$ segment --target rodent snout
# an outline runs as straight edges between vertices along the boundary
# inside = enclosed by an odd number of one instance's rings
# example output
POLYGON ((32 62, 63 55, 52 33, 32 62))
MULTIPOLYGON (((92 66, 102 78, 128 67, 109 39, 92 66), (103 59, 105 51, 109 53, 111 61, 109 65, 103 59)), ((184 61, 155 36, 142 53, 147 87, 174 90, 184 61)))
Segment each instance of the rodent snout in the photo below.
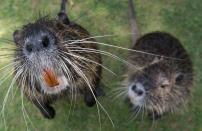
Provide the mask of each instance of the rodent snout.
POLYGON ((141 85, 143 84, 137 83, 131 86, 131 90, 138 96, 140 96, 144 95, 145 91, 143 86, 141 85))
POLYGON ((128 97, 130 100, 130 102, 136 106, 141 106, 143 103, 145 98, 146 92, 142 84, 140 83, 134 83, 130 85, 129 88, 128 93, 128 97))
POLYGON ((25 50, 26 52, 31 53, 39 51, 46 50, 50 49, 50 48, 53 43, 52 41, 54 40, 51 38, 50 37, 48 34, 43 35, 43 36, 39 34, 34 36, 33 36, 27 39, 26 43, 25 44, 25 50))

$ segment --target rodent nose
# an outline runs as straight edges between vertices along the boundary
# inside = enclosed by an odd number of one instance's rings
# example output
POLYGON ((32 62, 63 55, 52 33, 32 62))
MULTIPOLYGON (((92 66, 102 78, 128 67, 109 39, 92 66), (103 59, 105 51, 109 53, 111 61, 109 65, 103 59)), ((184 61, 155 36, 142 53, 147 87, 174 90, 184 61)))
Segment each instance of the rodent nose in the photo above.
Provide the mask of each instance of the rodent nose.
POLYGON ((144 93, 142 89, 138 89, 136 85, 134 85, 130 88, 139 96, 143 95, 143 93, 144 93))
POLYGON ((141 90, 137 90, 135 91, 138 96, 141 96, 143 93, 143 91, 141 90))
POLYGON ((50 42, 48 37, 46 35, 44 38, 43 36, 41 43, 44 48, 47 48, 49 46, 50 42))
POLYGON ((25 47, 28 52, 32 52, 33 48, 33 45, 31 44, 27 44, 26 47, 25 47))
POLYGON ((137 87, 135 86, 137 85, 133 85, 132 88, 133 91, 135 91, 137 87))
POLYGON ((25 49, 30 53, 35 51, 39 51, 45 49, 47 49, 48 48, 50 44, 50 40, 49 40, 48 36, 44 36, 40 38, 35 38, 31 40, 31 42, 26 44, 25 49))

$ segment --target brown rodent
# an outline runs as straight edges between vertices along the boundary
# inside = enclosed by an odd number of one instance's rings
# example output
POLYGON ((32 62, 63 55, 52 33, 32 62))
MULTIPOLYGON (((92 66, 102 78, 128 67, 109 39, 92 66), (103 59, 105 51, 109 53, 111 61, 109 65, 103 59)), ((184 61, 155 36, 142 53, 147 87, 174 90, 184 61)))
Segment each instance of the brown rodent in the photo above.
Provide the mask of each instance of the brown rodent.
MULTIPOLYGON (((167 33, 163 32, 152 32, 139 37, 133 45, 132 49, 135 51, 129 51, 129 59, 128 61, 131 65, 128 66, 127 75, 125 83, 126 88, 127 96, 129 100, 132 105, 134 110, 139 110, 144 109, 153 118, 157 118, 167 112, 173 112, 181 106, 187 103, 187 99, 188 100, 191 93, 190 93, 193 87, 193 75, 192 62, 187 52, 183 47, 178 39, 171 35, 167 33)), ((132 4, 132 0, 128 0, 131 2, 132 4)), ((132 28, 137 28, 136 26, 132 28)))
POLYGON ((76 23, 70 22, 65 12, 65 8, 66 0, 62 0, 61 9, 60 13, 58 15, 58 19, 54 19, 46 17, 41 18, 34 22, 23 26, 21 30, 16 30, 13 35, 16 45, 15 62, 19 63, 15 66, 15 76, 17 80, 17 83, 20 88, 28 98, 30 100, 37 106, 45 117, 50 119, 54 117, 55 113, 54 109, 50 105, 54 100, 62 96, 67 94, 75 96, 75 93, 81 92, 80 93, 84 94, 84 99, 85 103, 89 106, 93 106, 96 102, 96 96, 102 95, 103 91, 99 88, 99 84, 101 77, 102 68, 101 67, 101 58, 100 54, 96 53, 86 52, 83 50, 98 50, 97 45, 93 43, 81 42, 86 40, 91 41, 95 41, 86 30, 76 23))
POLYGON ((193 74, 192 63, 186 51, 178 40, 170 34, 162 32, 154 32, 145 35, 138 39, 135 45, 132 49, 159 55, 160 56, 155 56, 147 54, 141 53, 130 52, 129 57, 129 61, 132 65, 128 67, 127 80, 127 94, 130 101, 134 107, 141 107, 146 109, 150 114, 154 114, 155 119, 156 118, 167 112, 174 111, 179 107, 186 104, 193 86, 193 74), (165 58, 164 56, 169 57, 171 58, 165 58))

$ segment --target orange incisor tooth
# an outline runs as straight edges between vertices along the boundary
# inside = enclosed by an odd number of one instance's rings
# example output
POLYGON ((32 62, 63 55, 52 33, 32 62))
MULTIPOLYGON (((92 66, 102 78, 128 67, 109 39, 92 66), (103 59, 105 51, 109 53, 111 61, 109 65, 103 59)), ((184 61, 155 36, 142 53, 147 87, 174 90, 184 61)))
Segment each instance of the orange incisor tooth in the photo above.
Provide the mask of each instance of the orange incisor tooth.
POLYGON ((52 71, 49 69, 44 69, 43 77, 46 83, 49 87, 54 87, 60 84, 59 83, 59 82, 56 76, 53 71, 52 71))

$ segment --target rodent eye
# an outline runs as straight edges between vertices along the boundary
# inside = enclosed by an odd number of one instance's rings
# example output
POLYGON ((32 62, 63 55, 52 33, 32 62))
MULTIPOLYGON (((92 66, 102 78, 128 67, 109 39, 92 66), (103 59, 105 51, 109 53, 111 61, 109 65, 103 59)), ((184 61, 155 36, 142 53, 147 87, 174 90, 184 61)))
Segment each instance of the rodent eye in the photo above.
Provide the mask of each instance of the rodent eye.
POLYGON ((42 43, 44 47, 48 47, 50 43, 49 38, 46 36, 44 36, 42 40, 42 43))
POLYGON ((164 83, 159 87, 163 88, 167 88, 165 87, 169 86, 169 83, 164 83))
POLYGON ((166 87, 166 85, 162 85, 159 87, 164 88, 166 87))
POLYGON ((181 82, 183 80, 184 76, 183 74, 179 74, 176 78, 175 81, 177 82, 181 82))
POLYGON ((25 47, 28 52, 32 52, 32 48, 33 48, 32 44, 27 44, 26 47, 25 47))
POLYGON ((160 83, 160 87, 163 88, 165 88, 169 86, 170 84, 169 80, 165 79, 160 83))
POLYGON ((132 88, 133 91, 137 88, 136 85, 133 85, 132 88))

